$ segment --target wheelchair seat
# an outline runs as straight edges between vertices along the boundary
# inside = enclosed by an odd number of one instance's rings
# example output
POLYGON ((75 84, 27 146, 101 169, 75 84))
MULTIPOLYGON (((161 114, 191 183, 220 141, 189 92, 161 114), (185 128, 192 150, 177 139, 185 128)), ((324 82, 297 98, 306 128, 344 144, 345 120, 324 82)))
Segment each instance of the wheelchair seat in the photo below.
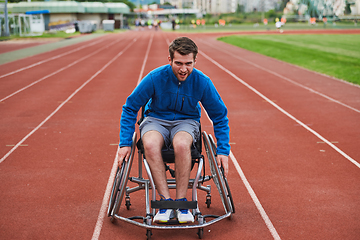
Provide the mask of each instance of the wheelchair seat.
MULTIPOLYGON (((166 171, 169 171, 172 177, 175 178, 175 170, 171 169, 167 164, 171 164, 175 163, 175 156, 173 148, 171 144, 169 147, 165 146, 162 149, 162 155, 163 161, 165 165, 166 171)), ((192 146, 191 149, 191 156, 192 158, 191 171, 198 160, 199 159, 203 157, 201 153, 202 149, 202 142, 200 137, 192 146)), ((136 144, 137 146, 138 151, 146 158, 145 152, 144 149, 141 138, 140 137, 136 144)), ((201 126, 200 129, 201 131, 201 126)))
MULTIPOLYGON (((162 149, 162 155, 164 163, 174 163, 175 159, 173 146, 171 144, 169 147, 165 146, 162 149)), ((202 142, 200 137, 192 146, 191 149, 191 153, 192 159, 197 159, 203 156, 201 154, 202 148, 202 142)), ((145 156, 145 153, 141 138, 137 141, 137 147, 140 152, 145 156)))
MULTIPOLYGON (((171 143, 170 147, 164 146, 162 149, 162 155, 164 163, 174 163, 175 161, 174 150, 171 143)), ((201 155, 202 149, 202 139, 200 135, 199 137, 192 146, 191 149, 191 155, 193 160, 200 159, 198 158, 204 157, 201 155)), ((141 138, 140 137, 136 144, 138 149, 141 153, 141 154, 145 156, 145 153, 141 138)), ((141 110, 141 114, 140 118, 137 123, 139 126, 145 117, 145 108, 146 104, 142 106, 141 110)), ((199 133, 201 133, 201 124, 199 127, 199 133)), ((191 170, 192 169, 194 165, 194 160, 192 166, 191 170)))

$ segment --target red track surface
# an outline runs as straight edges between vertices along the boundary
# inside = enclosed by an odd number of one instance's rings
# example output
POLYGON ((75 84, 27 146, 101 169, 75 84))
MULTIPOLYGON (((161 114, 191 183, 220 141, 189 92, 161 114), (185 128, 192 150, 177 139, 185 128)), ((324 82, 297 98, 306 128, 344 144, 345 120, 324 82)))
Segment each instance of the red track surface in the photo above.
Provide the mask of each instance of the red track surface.
MULTIPOLYGON (((167 44, 178 34, 149 31, 106 35, 101 42, 36 66, 5 76, 4 75, 46 59, 77 48, 87 43, 78 44, 2 65, 0 71, 0 120, 0 152, 1 156, 0 171, 0 238, 6 239, 145 239, 145 230, 120 221, 112 224, 105 215, 107 205, 106 190, 112 177, 113 165, 118 142, 119 120, 122 104, 135 86, 139 78, 154 68, 167 63, 167 44), (27 86, 23 91, 10 95, 27 86), (79 63, 70 64, 83 58, 79 63)), ((196 67, 210 76, 228 107, 230 120, 233 161, 239 163, 240 169, 230 162, 229 181, 235 202, 236 212, 231 221, 225 220, 205 228, 204 239, 357 239, 360 235, 360 184, 360 153, 358 147, 360 140, 360 88, 355 86, 223 43, 215 41, 216 34, 192 34, 200 49, 196 67)), ((197 239, 196 230, 153 231, 153 239, 177 239, 197 239)), ((131 195, 132 206, 127 215, 144 215, 144 196, 142 191, 131 195)), ((200 209, 205 213, 220 213, 222 206, 213 187, 213 202, 210 209, 205 208, 205 195, 199 192, 200 209)), ((203 131, 212 132, 210 123, 205 116, 202 120, 203 131)), ((133 165, 132 175, 136 176, 137 164, 133 165)))

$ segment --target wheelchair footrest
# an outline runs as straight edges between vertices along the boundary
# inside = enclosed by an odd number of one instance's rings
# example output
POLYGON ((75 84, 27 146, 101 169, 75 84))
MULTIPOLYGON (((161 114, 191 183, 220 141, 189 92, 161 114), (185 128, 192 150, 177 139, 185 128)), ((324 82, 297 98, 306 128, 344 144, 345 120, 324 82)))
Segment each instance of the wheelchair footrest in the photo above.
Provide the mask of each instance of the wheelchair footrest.
POLYGON ((151 201, 151 208, 160 209, 196 209, 197 207, 197 201, 151 201))
POLYGON ((144 220, 145 218, 141 216, 135 216, 127 218, 130 220, 136 220, 137 219, 144 220))
POLYGON ((205 215, 203 216, 204 220, 206 218, 218 218, 221 216, 215 215, 205 215))

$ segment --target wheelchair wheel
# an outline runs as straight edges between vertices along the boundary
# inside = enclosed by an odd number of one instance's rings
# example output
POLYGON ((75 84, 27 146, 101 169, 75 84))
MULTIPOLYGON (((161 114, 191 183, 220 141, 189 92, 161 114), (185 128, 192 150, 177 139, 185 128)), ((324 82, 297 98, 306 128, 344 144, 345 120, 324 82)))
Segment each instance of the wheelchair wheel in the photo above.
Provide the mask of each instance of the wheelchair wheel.
MULTIPOLYGON (((225 184, 226 189, 225 189, 226 194, 225 195, 228 199, 230 201, 230 205, 232 209, 232 213, 235 213, 235 209, 233 200, 229 185, 226 177, 225 176, 224 169, 222 166, 220 169, 223 180, 225 184)), ((209 135, 209 139, 214 153, 216 152, 216 146, 214 140, 211 135, 209 135)))
POLYGON ((120 191, 120 187, 122 182, 123 182, 124 171, 125 167, 124 168, 125 162, 123 162, 121 168, 118 167, 114 181, 110 197, 108 208, 108 217, 110 217, 115 203, 116 198, 117 198, 120 191))
POLYGON ((123 161, 121 168, 118 168, 116 175, 114 180, 113 187, 109 202, 108 211, 108 216, 111 217, 111 222, 114 222, 115 218, 114 217, 116 213, 118 213, 124 194, 126 191, 126 187, 129 175, 131 169, 132 161, 133 161, 136 142, 136 132, 135 132, 132 139, 132 143, 130 156, 128 161, 123 161))
POLYGON ((213 180, 219 192, 225 211, 234 213, 233 202, 232 197, 226 178, 221 170, 218 166, 216 158, 216 146, 214 141, 212 137, 206 134, 208 133, 204 132, 203 131, 203 136, 205 149, 208 157, 210 169, 212 177, 213 180))
POLYGON ((224 170, 225 169, 221 168, 223 178, 226 188, 226 193, 227 191, 226 197, 229 199, 232 213, 235 213, 235 209, 233 200, 229 185, 226 176, 225 178, 224 170))

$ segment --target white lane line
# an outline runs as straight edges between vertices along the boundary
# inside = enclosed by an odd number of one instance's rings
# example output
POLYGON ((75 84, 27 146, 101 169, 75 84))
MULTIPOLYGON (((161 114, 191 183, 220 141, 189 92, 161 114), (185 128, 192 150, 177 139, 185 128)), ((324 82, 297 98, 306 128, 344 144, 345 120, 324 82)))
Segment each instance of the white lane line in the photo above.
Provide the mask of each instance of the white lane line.
POLYGON ((0 102, 2 102, 7 99, 23 91, 40 82, 50 77, 55 75, 60 72, 80 62, 105 49, 117 43, 123 39, 120 39, 116 41, 106 45, 103 47, 99 49, 98 49, 90 54, 87 55, 73 62, 66 66, 59 69, 54 72, 47 75, 42 78, 37 80, 22 88, 5 97, 1 99, 0 98, 0 102))
POLYGON ((107 211, 108 203, 110 196, 113 183, 118 165, 117 158, 117 156, 119 148, 117 148, 117 152, 116 153, 115 158, 108 181, 105 192, 104 196, 99 213, 95 227, 92 238, 92 240, 99 239, 105 216, 107 211))
MULTIPOLYGON (((112 185, 115 177, 117 166, 117 152, 116 154, 112 168, 111 170, 110 177, 109 177, 104 196, 102 202, 98 217, 93 234, 92 239, 92 240, 96 240, 99 239, 105 216, 106 216, 107 209, 111 191, 112 185)), ((152 33, 148 46, 143 63, 139 76, 137 84, 140 82, 143 76, 143 72, 148 58, 149 53, 153 39, 153 35, 152 33)))
MULTIPOLYGON (((360 113, 360 110, 350 106, 346 104, 328 96, 311 88, 297 82, 291 79, 273 71, 263 67, 257 64, 245 59, 230 52, 226 50, 217 48, 217 49, 230 55, 255 67, 274 75, 287 81, 291 83, 307 90, 311 92, 329 100, 330 101, 334 102, 352 110, 356 112, 360 113)), ((203 41, 202 42, 211 47, 215 48, 214 46, 207 42, 203 41)), ((330 76, 322 75, 328 77, 330 76)))
POLYGON ((95 41, 91 43, 80 47, 69 51, 58 55, 44 60, 38 62, 25 67, 19 69, 3 75, 0 75, 0 78, 3 78, 25 70, 42 64, 56 59, 64 56, 69 54, 80 50, 85 48, 96 44, 105 40, 106 39, 100 39, 102 40, 95 41))
POLYGON ((90 78, 77 89, 62 103, 46 118, 35 128, 20 141, 6 154, 0 159, 0 163, 1 163, 13 152, 21 145, 34 133, 39 129, 53 116, 69 101, 81 90, 90 82, 103 71, 120 56, 137 40, 135 39, 129 44, 119 53, 105 65, 90 78))
POLYGON ((211 62, 227 73, 252 91, 265 100, 284 114, 290 118, 320 139, 327 144, 336 151, 352 163, 359 168, 360 168, 360 164, 348 155, 318 133, 296 118, 276 104, 261 93, 244 81, 238 77, 233 73, 211 58, 203 52, 199 51, 200 54, 202 55, 211 62))
POLYGON ((230 158, 232 161, 236 169, 246 188, 249 193, 259 212, 270 232, 275 240, 279 240, 281 239, 270 219, 266 213, 255 193, 246 178, 245 175, 242 170, 238 163, 238 162, 232 152, 230 152, 230 158))

